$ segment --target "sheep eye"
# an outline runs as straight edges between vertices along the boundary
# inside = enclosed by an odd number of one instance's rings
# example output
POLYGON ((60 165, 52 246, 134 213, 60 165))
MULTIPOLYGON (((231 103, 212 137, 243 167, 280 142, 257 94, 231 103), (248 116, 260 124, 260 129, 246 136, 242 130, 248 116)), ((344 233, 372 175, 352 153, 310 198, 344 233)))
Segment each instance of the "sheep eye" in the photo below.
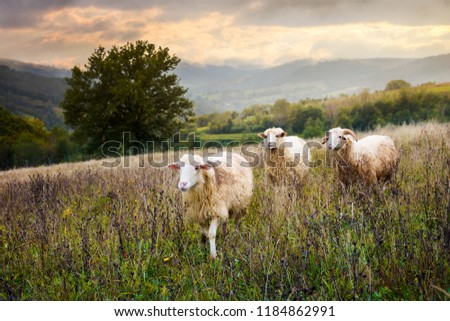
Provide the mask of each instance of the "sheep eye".
POLYGON ((197 172, 200 168, 200 166, 195 166, 195 170, 197 170, 197 172))
POLYGON ((343 136, 338 136, 339 139, 343 138, 341 137, 343 136))

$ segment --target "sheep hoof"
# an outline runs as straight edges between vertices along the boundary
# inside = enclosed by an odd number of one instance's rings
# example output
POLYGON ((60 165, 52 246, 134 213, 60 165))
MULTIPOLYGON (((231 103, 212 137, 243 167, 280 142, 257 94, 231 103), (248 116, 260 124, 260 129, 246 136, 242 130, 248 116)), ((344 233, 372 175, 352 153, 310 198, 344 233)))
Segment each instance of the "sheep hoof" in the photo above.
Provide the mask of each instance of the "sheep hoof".
POLYGON ((217 258, 217 254, 215 253, 211 253, 210 256, 211 261, 212 260, 216 260, 217 258))

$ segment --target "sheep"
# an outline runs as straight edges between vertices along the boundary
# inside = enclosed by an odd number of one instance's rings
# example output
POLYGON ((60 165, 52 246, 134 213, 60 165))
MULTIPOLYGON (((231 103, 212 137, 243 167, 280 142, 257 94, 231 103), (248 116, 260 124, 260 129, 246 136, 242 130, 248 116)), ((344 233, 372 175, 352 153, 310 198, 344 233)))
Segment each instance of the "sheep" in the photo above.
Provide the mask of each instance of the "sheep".
POLYGON ((389 136, 375 135, 368 136, 358 141, 354 132, 349 129, 343 129, 338 127, 329 130, 328 135, 322 139, 322 144, 326 145, 332 159, 332 163, 333 171, 340 182, 346 187, 354 181, 360 180, 367 185, 373 185, 378 182, 390 180, 397 170, 399 159, 399 154, 392 139, 389 136))
POLYGON ((272 183, 278 183, 281 181, 299 183, 303 182, 307 177, 309 169, 308 165, 311 160, 311 154, 306 142, 302 139, 296 136, 287 136, 287 133, 283 129, 274 127, 268 129, 262 133, 259 133, 258 136, 264 139, 265 152, 264 153, 266 174, 272 183))
POLYGON ((226 233, 226 224, 229 218, 235 218, 235 231, 237 232, 240 218, 245 215, 251 199, 253 188, 253 172, 245 159, 238 154, 226 152, 221 154, 211 156, 206 159, 198 155, 186 154, 181 157, 180 161, 170 164, 169 168, 175 170, 180 169, 180 175, 178 187, 182 194, 187 218, 200 224, 203 244, 208 237, 210 245, 210 256, 213 260, 217 257, 216 245, 215 241, 217 228, 221 226, 226 233))

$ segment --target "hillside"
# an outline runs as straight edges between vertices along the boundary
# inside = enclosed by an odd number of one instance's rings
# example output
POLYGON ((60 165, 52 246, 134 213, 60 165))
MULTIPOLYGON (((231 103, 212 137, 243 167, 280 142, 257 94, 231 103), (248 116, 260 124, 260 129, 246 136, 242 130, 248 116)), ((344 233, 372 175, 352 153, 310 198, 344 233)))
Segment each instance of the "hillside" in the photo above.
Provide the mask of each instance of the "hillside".
POLYGON ((337 60, 317 62, 310 60, 300 60, 272 68, 239 69, 228 67, 206 66, 195 66, 181 63, 177 70, 182 84, 190 88, 189 97, 195 101, 198 113, 207 113, 215 111, 232 110, 240 110, 253 104, 262 104, 271 103, 280 98, 285 98, 290 101, 296 101, 307 98, 321 98, 327 96, 337 96, 342 93, 350 94, 357 93, 367 87, 370 91, 383 89, 388 81, 395 79, 403 79, 415 85, 431 81, 436 82, 443 82, 450 81, 450 54, 417 59, 397 59, 383 58, 375 59, 337 60))
POLYGON ((67 86, 63 78, 46 77, 30 72, 26 72, 18 71, 4 65, 0 65, 0 105, 13 112, 14 114, 24 116, 32 116, 41 119, 45 124, 48 129, 54 126, 63 126, 62 112, 59 106, 67 86))
MULTIPOLYGON (((239 68, 227 66, 198 65, 181 62, 174 72, 180 77, 180 83, 189 89, 187 97, 195 102, 195 110, 199 115, 216 111, 235 110, 239 111, 253 104, 270 104, 280 98, 284 98, 292 102, 307 98, 321 98, 327 96, 337 96, 342 93, 350 94, 357 93, 366 88, 372 91, 383 89, 388 81, 395 79, 403 79, 414 85, 429 82, 450 82, 450 54, 416 59, 381 58, 369 59, 317 61, 309 60, 299 60, 271 68, 239 68)), ((64 124, 59 107, 67 85, 61 77, 70 76, 70 71, 0 58, 0 104, 18 115, 30 115, 42 119, 48 127, 64 124)))
POLYGON ((57 68, 50 66, 36 64, 23 62, 15 60, 9 59, 0 58, 0 64, 8 67, 17 71, 26 72, 37 75, 45 77, 53 78, 57 78, 70 77, 71 75, 70 70, 61 68, 57 68))

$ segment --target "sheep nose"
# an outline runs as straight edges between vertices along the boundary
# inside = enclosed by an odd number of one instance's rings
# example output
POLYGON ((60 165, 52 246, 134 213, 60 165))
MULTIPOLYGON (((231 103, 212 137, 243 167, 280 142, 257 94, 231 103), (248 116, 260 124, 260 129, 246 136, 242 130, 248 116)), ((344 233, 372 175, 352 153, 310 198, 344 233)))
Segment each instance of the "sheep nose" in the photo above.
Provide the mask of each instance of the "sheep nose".
POLYGON ((183 191, 184 191, 186 190, 187 182, 184 182, 180 181, 179 184, 179 189, 183 191))

